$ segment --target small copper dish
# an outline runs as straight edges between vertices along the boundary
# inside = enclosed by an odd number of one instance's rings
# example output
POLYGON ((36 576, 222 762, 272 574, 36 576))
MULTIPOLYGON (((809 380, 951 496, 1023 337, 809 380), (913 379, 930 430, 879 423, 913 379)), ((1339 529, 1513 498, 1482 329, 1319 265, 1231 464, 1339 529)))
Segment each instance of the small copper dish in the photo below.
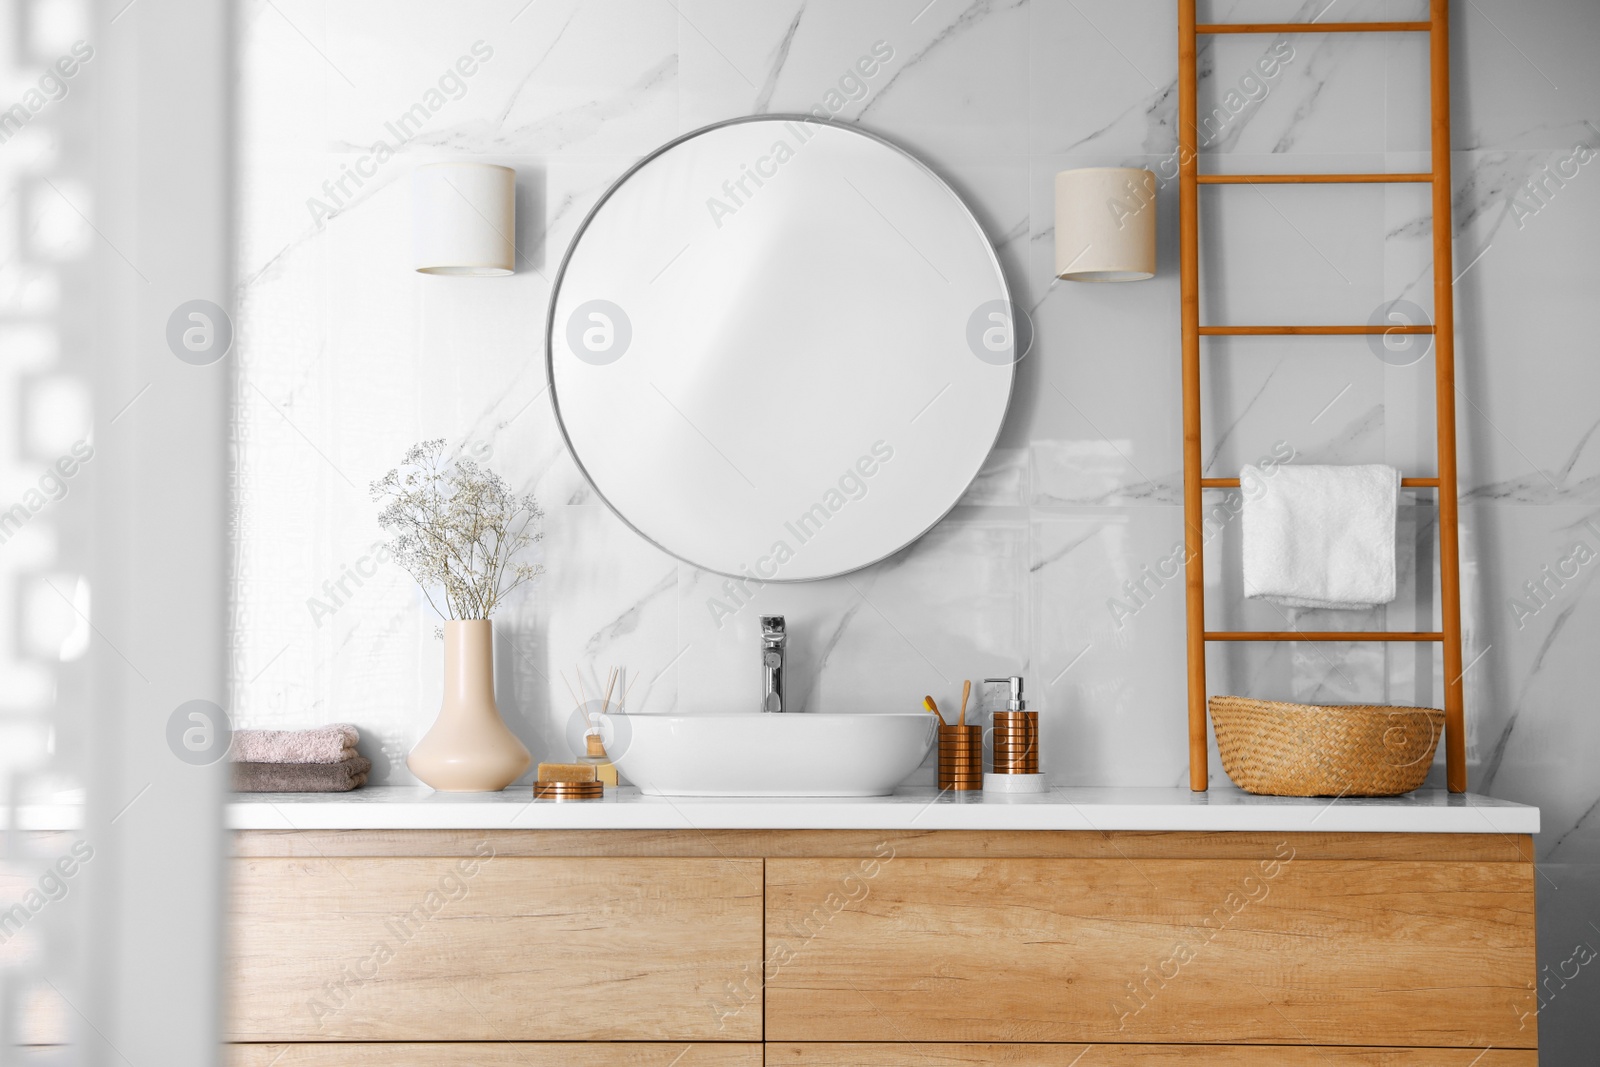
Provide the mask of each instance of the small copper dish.
POLYGON ((552 781, 534 783, 533 790, 534 798, 560 801, 601 799, 604 794, 604 785, 601 781, 575 782, 552 781))

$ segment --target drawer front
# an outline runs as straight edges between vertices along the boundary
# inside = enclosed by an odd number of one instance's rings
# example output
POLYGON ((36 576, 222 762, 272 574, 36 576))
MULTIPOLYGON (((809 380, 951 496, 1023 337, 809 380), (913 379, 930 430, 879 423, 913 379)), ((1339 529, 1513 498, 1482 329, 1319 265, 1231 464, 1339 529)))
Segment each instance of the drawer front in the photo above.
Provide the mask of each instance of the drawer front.
POLYGON ((1532 867, 1516 863, 1295 860, 1287 842, 1278 861, 1009 859, 771 860, 767 865, 767 1037, 773 1041, 958 1041, 1419 1046, 1534 1048, 1532 984, 1535 977, 1532 867))
POLYGON ((236 861, 233 866, 229 1034, 232 1041, 322 1041, 761 1040, 759 982, 762 935, 762 863, 758 860, 682 859, 497 859, 488 845, 475 857, 340 860, 266 859, 236 861))
POLYGON ((763 1048, 760 1044, 576 1043, 515 1043, 255 1044, 234 1045, 229 1047, 228 1067, 763 1067, 763 1048))
POLYGON ((1537 1054, 1534 1050, 1412 1049, 1329 1046, 999 1044, 882 1044, 774 1043, 767 1046, 766 1067, 1016 1067, 1191 1067, 1198 1063, 1211 1067, 1537 1067, 1537 1054))

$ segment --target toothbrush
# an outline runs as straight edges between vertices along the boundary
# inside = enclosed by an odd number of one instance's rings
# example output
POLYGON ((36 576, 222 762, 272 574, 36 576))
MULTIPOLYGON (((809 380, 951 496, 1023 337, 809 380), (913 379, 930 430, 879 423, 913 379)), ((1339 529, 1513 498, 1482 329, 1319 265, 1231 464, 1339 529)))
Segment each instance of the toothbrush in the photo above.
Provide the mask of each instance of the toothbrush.
POLYGON ((966 711, 971 689, 971 681, 969 679, 964 681, 959 719, 959 725, 964 727, 966 711))
POLYGON ((929 695, 924 697, 924 707, 939 719, 941 726, 946 726, 948 725, 943 719, 933 698, 929 695))

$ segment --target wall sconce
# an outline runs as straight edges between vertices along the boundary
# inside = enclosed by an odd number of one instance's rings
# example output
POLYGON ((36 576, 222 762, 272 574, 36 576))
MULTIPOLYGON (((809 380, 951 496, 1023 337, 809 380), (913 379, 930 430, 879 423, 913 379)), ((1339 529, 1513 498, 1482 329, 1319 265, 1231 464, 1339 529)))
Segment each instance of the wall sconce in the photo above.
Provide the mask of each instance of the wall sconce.
POLYGON ((1055 268, 1058 279, 1103 282, 1146 280, 1156 273, 1156 180, 1152 171, 1136 168, 1086 168, 1059 172, 1055 178, 1055 268))
POLYGON ((515 171, 508 167, 479 163, 446 162, 418 166, 413 172, 413 242, 415 271, 428 274, 464 276, 502 276, 515 272, 515 171))

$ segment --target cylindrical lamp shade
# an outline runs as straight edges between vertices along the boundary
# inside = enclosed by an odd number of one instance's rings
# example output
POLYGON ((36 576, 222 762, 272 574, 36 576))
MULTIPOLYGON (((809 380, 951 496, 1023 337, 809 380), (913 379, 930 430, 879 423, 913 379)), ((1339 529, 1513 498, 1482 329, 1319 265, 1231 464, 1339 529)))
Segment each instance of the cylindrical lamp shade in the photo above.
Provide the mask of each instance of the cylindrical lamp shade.
POLYGON ((492 276, 513 274, 515 265, 515 172, 511 168, 490 164, 453 162, 422 165, 413 170, 413 240, 415 269, 421 273, 463 276, 492 276))
POLYGON ((1057 278, 1079 281, 1134 281, 1152 278, 1156 271, 1156 181, 1152 171, 1136 168, 1087 168, 1058 172, 1055 179, 1055 264, 1057 278))

